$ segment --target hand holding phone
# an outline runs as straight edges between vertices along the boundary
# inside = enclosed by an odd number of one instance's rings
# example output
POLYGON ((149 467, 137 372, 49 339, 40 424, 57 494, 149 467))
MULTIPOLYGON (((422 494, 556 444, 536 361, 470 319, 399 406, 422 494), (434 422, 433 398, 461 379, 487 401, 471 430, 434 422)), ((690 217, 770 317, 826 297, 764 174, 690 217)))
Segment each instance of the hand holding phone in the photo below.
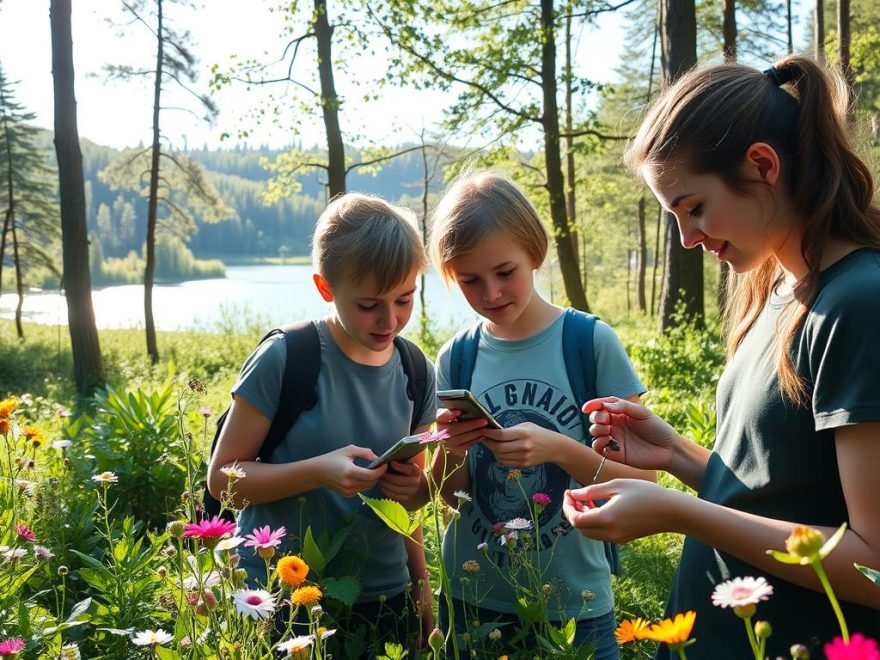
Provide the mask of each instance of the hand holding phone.
POLYGON ((437 444, 438 440, 431 440, 425 441, 425 434, 415 434, 400 439, 385 452, 368 465, 368 468, 373 469, 391 461, 397 461, 404 462, 424 451, 427 447, 432 446, 437 444))
POLYGON ((454 389, 452 390, 442 390, 437 392, 437 396, 448 410, 457 410, 461 412, 456 421, 466 421, 474 419, 485 419, 487 428, 499 429, 503 428, 491 414, 474 396, 470 391, 463 389, 454 389))

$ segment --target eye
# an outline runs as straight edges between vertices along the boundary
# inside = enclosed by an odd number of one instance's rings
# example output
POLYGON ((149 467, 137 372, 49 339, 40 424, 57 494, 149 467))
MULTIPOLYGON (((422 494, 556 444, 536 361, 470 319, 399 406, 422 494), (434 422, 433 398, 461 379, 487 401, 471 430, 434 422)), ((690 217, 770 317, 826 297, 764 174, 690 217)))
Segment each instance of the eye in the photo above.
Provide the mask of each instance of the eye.
POLYGON ((472 284, 476 282, 476 278, 466 278, 462 279, 459 279, 458 282, 459 285, 468 285, 472 284))
POLYGON ((367 305, 361 304, 357 304, 358 309, 362 311, 367 312, 374 310, 376 308, 376 304, 367 305))
POLYGON ((413 299, 413 298, 409 297, 405 299, 400 299, 396 301, 396 304, 400 306, 406 306, 412 303, 413 299))
POLYGON ((502 278, 506 278, 513 274, 516 269, 514 268, 504 271, 499 271, 498 270, 497 275, 502 278))
POLYGON ((688 216, 692 218, 698 218, 702 215, 703 207, 703 203, 698 204, 692 209, 688 212, 688 216))

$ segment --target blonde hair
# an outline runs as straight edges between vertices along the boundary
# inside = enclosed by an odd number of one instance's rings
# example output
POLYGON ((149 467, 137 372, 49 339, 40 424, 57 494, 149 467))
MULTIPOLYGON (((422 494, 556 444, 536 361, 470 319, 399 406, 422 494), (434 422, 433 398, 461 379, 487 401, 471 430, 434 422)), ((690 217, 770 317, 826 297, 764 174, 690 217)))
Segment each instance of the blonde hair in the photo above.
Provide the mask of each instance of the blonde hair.
POLYGON ((444 279, 448 282, 453 279, 449 266, 451 261, 471 250, 474 246, 494 232, 501 231, 527 253, 537 267, 543 263, 548 249, 548 235, 533 205, 516 185, 508 178, 492 171, 479 171, 464 175, 451 183, 433 213, 430 246, 433 262, 444 279))
POLYGON ((331 284, 336 284, 347 278, 356 283, 372 275, 380 293, 386 292, 402 282, 412 271, 423 272, 428 264, 424 246, 417 230, 414 213, 406 208, 394 206, 379 198, 358 193, 347 193, 332 200, 318 219, 312 239, 312 267, 331 284))
MULTIPOLYGON (((795 286, 793 298, 780 318, 775 351, 776 365, 782 393, 797 404, 808 403, 808 387, 796 370, 791 355, 793 343, 818 289, 822 249, 831 236, 865 246, 880 247, 880 210, 873 202, 873 183, 870 171, 854 152, 845 130, 846 88, 840 75, 803 56, 787 56, 773 66, 784 83, 780 87, 766 73, 730 62, 689 72, 666 90, 650 109, 624 157, 630 169, 674 167, 681 164, 696 174, 715 174, 734 192, 744 195, 752 194, 754 183, 743 179, 740 171, 748 147, 757 142, 766 142, 777 151, 782 165, 781 180, 802 223, 801 252, 809 271, 795 286)), ((724 314, 729 356, 733 354, 759 315, 783 271, 774 256, 755 269, 730 278, 724 314)))

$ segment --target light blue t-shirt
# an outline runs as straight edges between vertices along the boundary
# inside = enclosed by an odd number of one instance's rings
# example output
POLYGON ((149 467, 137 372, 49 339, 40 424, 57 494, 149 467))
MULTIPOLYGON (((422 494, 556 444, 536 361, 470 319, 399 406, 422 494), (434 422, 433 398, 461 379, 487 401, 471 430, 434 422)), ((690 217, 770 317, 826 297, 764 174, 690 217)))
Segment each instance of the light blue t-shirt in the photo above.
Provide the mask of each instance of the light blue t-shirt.
MULTIPOLYGON (((317 323, 321 352, 320 370, 316 386, 318 401, 315 407, 302 413, 282 443, 272 453, 269 463, 299 462, 352 444, 369 448, 380 455, 402 437, 409 435, 413 405, 406 394, 407 379, 397 350, 385 365, 369 366, 354 362, 337 346, 325 322, 317 323)), ((376 600, 380 595, 393 596, 402 592, 409 580, 403 537, 392 531, 357 497, 347 498, 332 489, 321 487, 296 496, 268 503, 247 506, 239 517, 239 535, 247 535, 257 526, 286 527, 287 534, 279 550, 282 554, 299 553, 306 530, 310 526, 314 538, 327 540, 350 525, 350 530, 340 551, 324 571, 325 576, 352 575, 362 582, 360 601, 376 600)), ((232 392, 250 402, 267 418, 274 418, 280 393, 286 359, 286 346, 280 334, 262 343, 245 362, 232 392)), ((266 583, 265 561, 243 545, 239 550, 242 567, 247 569, 251 584, 266 583)), ((429 365, 424 410, 418 427, 431 423, 436 415, 434 369, 429 365)), ((371 497, 383 497, 378 487, 364 494, 371 497)))
MULTIPOLYGON (((518 518, 531 519, 529 498, 536 493, 548 494, 550 502, 539 517, 540 559, 532 552, 531 566, 542 566, 541 584, 551 585, 550 619, 558 621, 568 617, 589 618, 605 615, 613 609, 610 573, 602 542, 587 539, 570 526, 562 511, 563 491, 581 486, 558 465, 549 463, 522 469, 519 481, 507 479, 511 469, 500 464, 486 446, 478 442, 468 451, 471 502, 460 506, 460 519, 452 523, 446 531, 443 544, 443 559, 454 596, 467 602, 501 612, 515 613, 515 591, 501 573, 511 577, 510 547, 500 544, 492 526, 518 518), (477 573, 462 571, 466 560, 478 560, 482 569, 477 573), (485 542, 487 555, 477 546, 485 542)), ((583 402, 575 401, 568 379, 562 352, 563 314, 546 329, 530 338, 515 341, 498 339, 481 326, 477 356, 470 390, 505 428, 528 421, 585 443, 579 412, 583 402)), ((597 391, 600 396, 612 395, 625 398, 647 390, 638 378, 618 337, 606 323, 596 322, 594 340, 597 391)), ((450 341, 438 352, 437 377, 439 389, 450 388, 450 341)), ((520 573, 515 580, 528 584, 520 573)))

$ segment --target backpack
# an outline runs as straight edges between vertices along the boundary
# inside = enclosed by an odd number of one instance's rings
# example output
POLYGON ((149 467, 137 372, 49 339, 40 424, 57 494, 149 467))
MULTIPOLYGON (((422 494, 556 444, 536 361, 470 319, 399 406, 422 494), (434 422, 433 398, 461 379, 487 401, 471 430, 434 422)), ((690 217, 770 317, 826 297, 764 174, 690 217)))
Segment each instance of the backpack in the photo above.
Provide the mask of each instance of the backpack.
MULTIPOLYGON (((595 323, 598 317, 568 307, 564 313, 562 337, 562 348, 568 381, 577 402, 585 402, 596 397, 596 364, 593 346, 595 323)), ((481 322, 458 333, 454 338, 450 348, 450 387, 457 389, 469 389, 477 356, 481 322)), ((605 554, 613 574, 621 575, 621 566, 617 544, 604 542, 605 554)), ((589 423, 588 416, 579 413, 579 417, 585 438, 589 437, 589 423)))
MULTIPOLYGON (((260 341, 258 346, 271 337, 283 333, 286 349, 286 358, 278 409, 256 459, 266 463, 273 451, 279 446, 302 412, 314 408, 318 399, 315 389, 320 369, 320 341, 315 321, 304 321, 271 330, 260 341), (296 360, 288 359, 293 355, 297 356, 296 360)), ((403 370, 407 378, 406 395, 414 403, 410 431, 414 432, 424 412, 424 403, 428 380, 426 360, 421 350, 413 343, 399 336, 394 338, 394 344, 399 353, 403 370)), ((204 492, 204 515, 208 518, 219 515, 231 522, 235 521, 233 512, 229 510, 220 511, 220 502, 209 493, 206 484, 204 492)), ((228 407, 218 419, 211 449, 212 456, 229 412, 228 407)))

